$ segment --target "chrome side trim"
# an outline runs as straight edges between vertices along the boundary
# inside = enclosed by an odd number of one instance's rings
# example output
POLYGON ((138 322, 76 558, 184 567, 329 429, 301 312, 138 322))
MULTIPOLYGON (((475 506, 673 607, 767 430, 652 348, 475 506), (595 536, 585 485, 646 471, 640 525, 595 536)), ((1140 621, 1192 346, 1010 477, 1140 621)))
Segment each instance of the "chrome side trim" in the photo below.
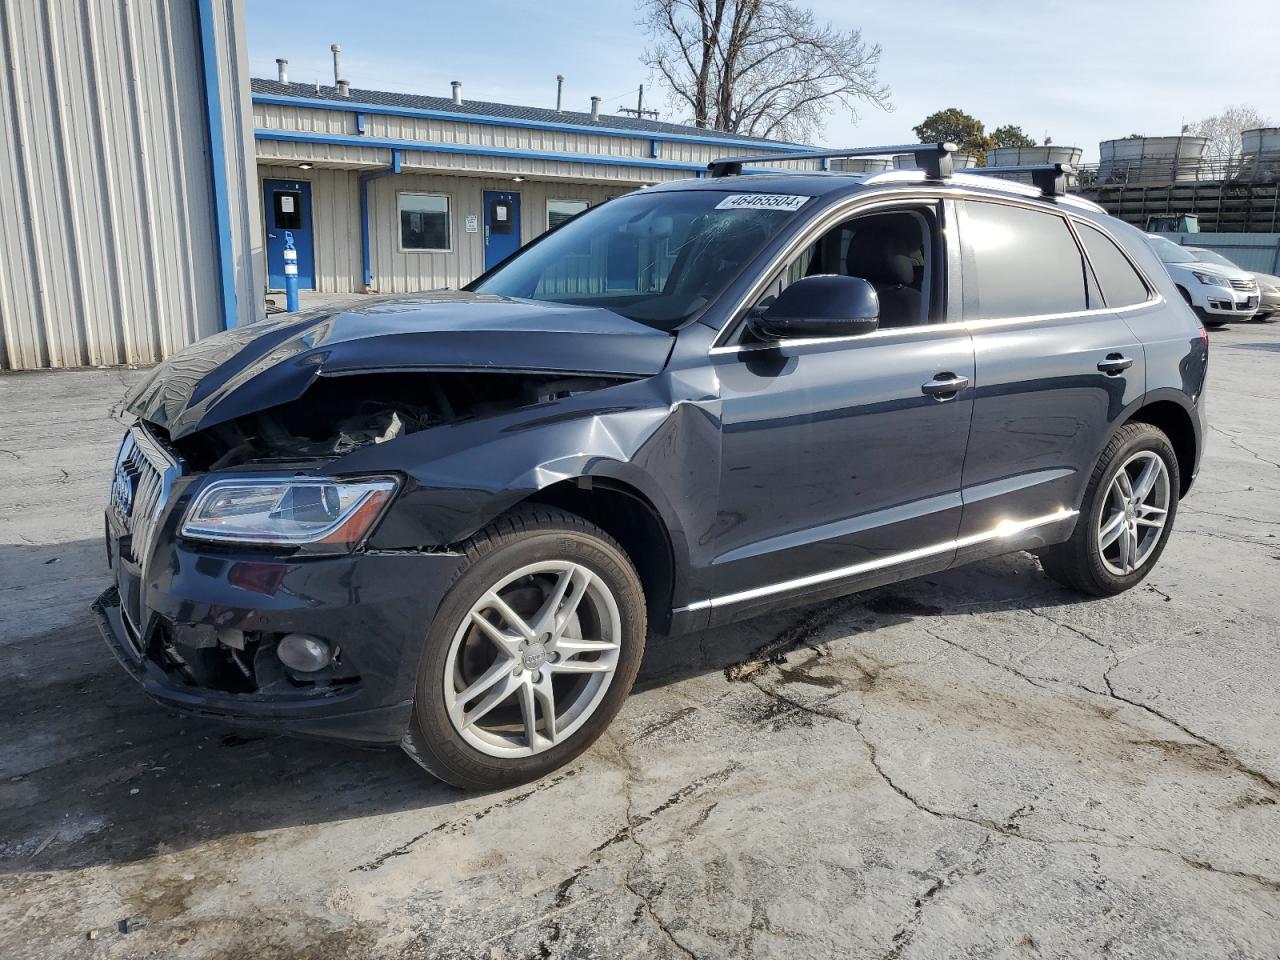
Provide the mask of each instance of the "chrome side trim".
POLYGON ((1002 538, 1010 537, 1038 527, 1052 524, 1077 516, 1079 511, 1074 509, 1062 509, 1053 513, 1021 521, 1004 521, 989 531, 840 568, 704 600, 676 609, 674 613, 696 612, 790 592, 838 580, 1002 538))
POLYGON ((1118 308, 1103 308, 1065 313, 1036 315, 980 320, 935 323, 909 327, 889 328, 864 334, 838 337, 798 338, 768 343, 711 347, 708 352, 711 356, 763 350, 775 350, 785 347, 831 344, 922 334, 941 335, 945 332, 975 333, 988 329, 1027 323, 1035 323, 1053 320, 1068 320, 1096 316, 1123 314, 1149 308, 1165 302, 1164 297, 1157 293, 1154 298, 1140 303, 1118 308))

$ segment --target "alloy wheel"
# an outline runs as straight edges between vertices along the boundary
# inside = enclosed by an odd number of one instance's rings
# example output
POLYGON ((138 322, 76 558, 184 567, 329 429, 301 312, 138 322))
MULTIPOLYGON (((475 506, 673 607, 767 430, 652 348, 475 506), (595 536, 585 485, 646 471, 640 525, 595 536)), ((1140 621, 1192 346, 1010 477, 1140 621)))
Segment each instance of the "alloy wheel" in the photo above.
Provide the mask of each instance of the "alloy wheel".
POLYGON ((1142 567, 1156 550, 1166 525, 1171 498, 1171 488, 1168 470, 1162 458, 1151 450, 1135 452, 1112 477, 1098 523, 1098 549, 1103 566, 1115 576, 1127 576, 1142 567))
POLYGON ((469 745, 490 756, 509 758, 531 756, 564 742, 585 723, 602 701, 619 663, 621 619, 616 598, 602 579, 585 566, 569 561, 546 561, 526 566, 503 578, 480 596, 455 632, 446 662, 443 701, 455 729, 469 745))

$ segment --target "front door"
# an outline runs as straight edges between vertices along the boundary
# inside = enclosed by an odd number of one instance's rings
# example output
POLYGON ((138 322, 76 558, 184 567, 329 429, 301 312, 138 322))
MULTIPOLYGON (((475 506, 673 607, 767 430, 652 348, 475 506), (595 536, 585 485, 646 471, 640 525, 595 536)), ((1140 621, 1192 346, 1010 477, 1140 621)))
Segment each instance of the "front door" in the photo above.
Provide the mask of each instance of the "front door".
POLYGON ((711 598, 712 622, 720 622, 822 590, 944 569, 953 559, 962 512, 961 480, 972 409, 974 362, 972 339, 962 323, 949 323, 942 277, 946 256, 934 209, 858 218, 830 233, 813 248, 815 257, 789 266, 793 279, 817 273, 843 273, 869 280, 878 289, 882 328, 864 336, 758 344, 745 342, 712 354, 721 389, 722 459, 717 525, 710 532, 713 557, 698 591, 711 598), (937 389, 954 381, 955 391, 937 389))
POLYGON ((266 237, 268 284, 271 289, 283 289, 285 285, 284 268, 284 252, 287 233, 291 234, 297 254, 298 278, 299 288, 314 289, 313 249, 310 182, 301 180, 264 180, 263 189, 266 237))
POLYGON ((484 196, 484 223, 485 269, 489 270, 517 251, 521 245, 520 210, 520 193, 485 191, 484 196))

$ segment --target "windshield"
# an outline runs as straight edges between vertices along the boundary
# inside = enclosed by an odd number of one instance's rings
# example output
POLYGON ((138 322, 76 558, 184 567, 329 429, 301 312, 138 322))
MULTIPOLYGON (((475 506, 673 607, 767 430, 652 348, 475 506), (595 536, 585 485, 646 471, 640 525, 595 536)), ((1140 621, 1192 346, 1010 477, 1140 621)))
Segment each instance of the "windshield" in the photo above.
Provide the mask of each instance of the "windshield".
POLYGON ((1151 245, 1163 263, 1185 263, 1198 262, 1198 258, 1194 255, 1189 253, 1182 247, 1166 238, 1147 235, 1151 245))
POLYGON ((1192 253, 1199 262, 1215 264, 1222 266, 1239 269, 1236 264, 1224 256, 1215 252, 1202 248, 1185 248, 1192 253))
POLYGON ((669 331, 695 315, 716 298, 792 217, 807 198, 772 194, 731 194, 705 190, 678 192, 636 193, 610 201, 579 216, 518 255, 471 289, 484 293, 605 308, 646 325, 669 331))

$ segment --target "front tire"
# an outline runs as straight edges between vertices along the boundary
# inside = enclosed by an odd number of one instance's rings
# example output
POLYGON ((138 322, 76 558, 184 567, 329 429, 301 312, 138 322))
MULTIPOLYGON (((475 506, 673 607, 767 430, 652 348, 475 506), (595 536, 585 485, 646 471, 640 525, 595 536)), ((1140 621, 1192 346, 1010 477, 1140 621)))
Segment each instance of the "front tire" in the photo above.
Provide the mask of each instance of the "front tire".
POLYGON ((441 780, 469 790, 501 789, 537 779, 578 757, 604 731, 629 694, 642 658, 647 628, 644 591, 634 566, 621 547, 604 531, 575 514, 549 508, 523 508, 496 520, 463 546, 468 562, 452 585, 429 628, 419 670, 413 715, 402 746, 413 759, 441 780))
POLYGON ((1132 588, 1147 576, 1166 546, 1177 512, 1180 477, 1176 455, 1166 434, 1147 423, 1130 423, 1122 427, 1106 446, 1094 469, 1074 532, 1069 540, 1038 552, 1045 574, 1067 587, 1096 596, 1111 596, 1132 588))

